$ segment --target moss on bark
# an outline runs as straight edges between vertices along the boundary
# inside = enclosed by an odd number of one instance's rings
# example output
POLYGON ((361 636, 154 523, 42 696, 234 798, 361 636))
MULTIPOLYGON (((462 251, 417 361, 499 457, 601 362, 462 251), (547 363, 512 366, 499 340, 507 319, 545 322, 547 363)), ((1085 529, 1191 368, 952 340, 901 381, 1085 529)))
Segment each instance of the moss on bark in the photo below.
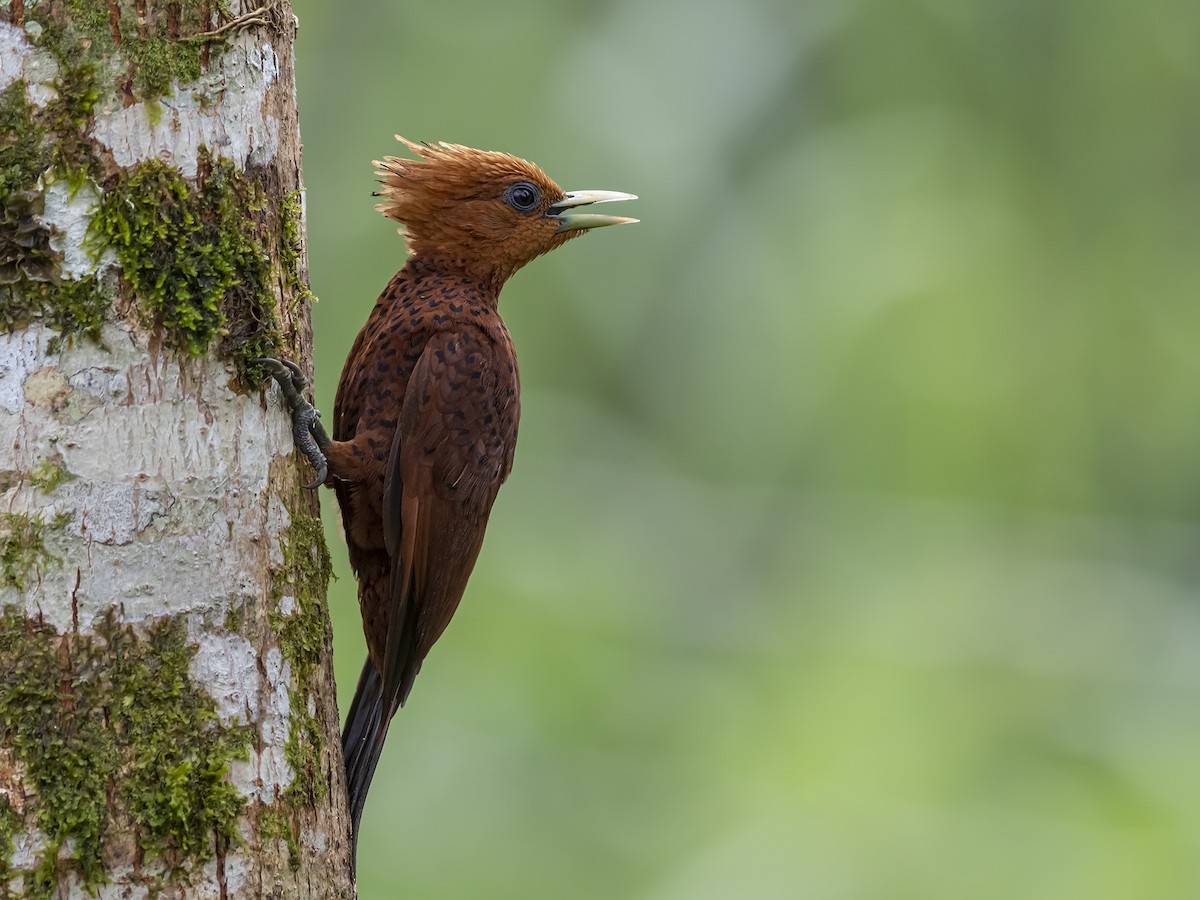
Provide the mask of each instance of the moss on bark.
POLYGON ((35 794, 23 817, 8 809, 9 833, 34 826, 45 836, 38 870, 26 877, 25 894, 48 898, 66 870, 76 870, 88 887, 105 880, 102 851, 114 819, 132 820, 138 845, 147 857, 162 857, 168 871, 182 875, 237 838, 236 824, 245 800, 226 777, 231 760, 247 757, 253 728, 221 725, 212 699, 192 682, 188 669, 196 648, 188 643, 183 619, 165 616, 141 630, 119 622, 112 610, 98 623, 94 634, 58 634, 49 626, 9 608, 0 617, 0 667, 7 675, 0 683, 0 741, 13 752, 35 794))

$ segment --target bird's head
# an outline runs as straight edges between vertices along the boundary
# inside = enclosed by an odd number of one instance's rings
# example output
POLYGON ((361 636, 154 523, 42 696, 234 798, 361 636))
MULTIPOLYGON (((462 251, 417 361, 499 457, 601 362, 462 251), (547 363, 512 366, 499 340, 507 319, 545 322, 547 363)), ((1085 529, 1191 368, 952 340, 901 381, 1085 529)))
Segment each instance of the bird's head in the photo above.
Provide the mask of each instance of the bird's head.
POLYGON ((603 226, 636 222, 636 219, 579 211, 596 203, 637 198, 633 195, 606 191, 564 191, 536 165, 514 156, 445 143, 434 145, 413 142, 397 137, 418 159, 387 157, 373 164, 379 168, 381 202, 375 207, 385 216, 405 225, 404 233, 409 250, 416 255, 441 259, 498 285, 528 262, 590 229, 603 226))

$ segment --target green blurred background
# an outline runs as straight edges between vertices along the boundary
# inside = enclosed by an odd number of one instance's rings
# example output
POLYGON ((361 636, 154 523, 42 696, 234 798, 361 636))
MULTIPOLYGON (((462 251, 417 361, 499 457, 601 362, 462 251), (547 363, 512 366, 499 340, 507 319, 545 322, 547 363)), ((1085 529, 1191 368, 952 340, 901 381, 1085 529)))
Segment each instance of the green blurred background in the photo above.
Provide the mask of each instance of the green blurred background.
MULTIPOLYGON (((520 448, 465 601, 394 725, 366 813, 359 865, 363 898, 952 900, 1200 898, 1200 8, 1196 3, 1118 0, 707 0, 297 3, 299 87, 315 307, 317 395, 327 411, 351 339, 404 254, 401 238, 372 209, 371 159, 399 151, 392 133, 510 151, 541 163, 564 187, 636 191, 639 225, 595 233, 532 265, 508 285, 501 305, 520 352, 524 390, 520 448)), ((323 501, 340 577, 331 594, 343 710, 364 655, 352 580, 329 494, 323 501)))

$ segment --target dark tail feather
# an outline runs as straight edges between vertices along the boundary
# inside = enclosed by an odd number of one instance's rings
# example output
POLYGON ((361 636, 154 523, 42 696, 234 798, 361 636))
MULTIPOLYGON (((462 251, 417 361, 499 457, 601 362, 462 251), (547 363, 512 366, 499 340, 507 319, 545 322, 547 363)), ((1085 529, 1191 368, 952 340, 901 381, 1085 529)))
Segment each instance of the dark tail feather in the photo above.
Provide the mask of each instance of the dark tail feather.
POLYGON ((343 731, 342 744, 347 776, 348 796, 352 830, 352 864, 356 858, 360 822, 367 794, 380 758, 391 719, 407 698, 421 665, 421 657, 414 652, 416 637, 416 616, 405 616, 399 647, 399 663, 391 685, 387 685, 369 657, 365 661, 343 731))
POLYGON ((383 685, 381 677, 369 657, 365 662, 343 731, 342 745, 346 768, 352 831, 352 863, 356 857, 360 821, 366 798, 383 747, 391 715, 382 698, 383 685))

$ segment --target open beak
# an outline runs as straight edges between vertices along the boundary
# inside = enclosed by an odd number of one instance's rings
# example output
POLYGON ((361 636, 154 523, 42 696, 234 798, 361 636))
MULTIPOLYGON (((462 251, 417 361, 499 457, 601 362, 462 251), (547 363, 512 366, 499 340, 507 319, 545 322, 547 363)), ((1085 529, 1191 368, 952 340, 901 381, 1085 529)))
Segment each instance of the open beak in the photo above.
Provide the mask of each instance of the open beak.
POLYGON ((638 199, 636 195, 611 191, 575 191, 567 193, 565 198, 549 207, 547 215, 558 220, 558 233, 585 230, 600 227, 638 222, 638 219, 585 212, 569 212, 573 209, 599 203, 638 199))

